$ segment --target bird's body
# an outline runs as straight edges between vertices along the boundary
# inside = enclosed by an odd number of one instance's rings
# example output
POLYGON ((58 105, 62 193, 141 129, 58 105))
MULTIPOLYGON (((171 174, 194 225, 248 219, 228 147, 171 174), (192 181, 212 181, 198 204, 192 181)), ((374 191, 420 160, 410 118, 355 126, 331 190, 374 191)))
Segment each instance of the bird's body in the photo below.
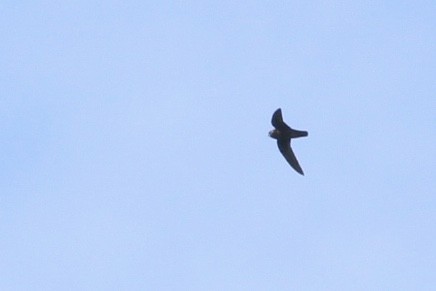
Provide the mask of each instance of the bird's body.
POLYGON ((277 144, 280 151, 292 168, 302 175, 305 175, 296 157, 291 148, 290 143, 292 138, 295 138, 308 136, 308 131, 303 131, 295 130, 288 126, 283 120, 281 110, 279 107, 274 113, 272 119, 272 124, 276 129, 269 131, 269 136, 277 140, 277 144))

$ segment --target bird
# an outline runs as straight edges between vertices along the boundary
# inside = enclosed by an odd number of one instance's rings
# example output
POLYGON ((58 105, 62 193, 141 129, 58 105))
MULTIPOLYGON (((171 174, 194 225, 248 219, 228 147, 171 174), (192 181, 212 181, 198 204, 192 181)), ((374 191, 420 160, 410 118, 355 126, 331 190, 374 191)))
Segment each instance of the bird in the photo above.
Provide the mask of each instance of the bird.
POLYGON ((279 150, 284 157, 293 169, 300 174, 305 175, 290 145, 291 139, 295 138, 304 137, 308 136, 308 132, 293 129, 286 124, 283 120, 281 109, 282 108, 278 108, 273 114, 271 122, 275 129, 269 131, 269 136, 274 139, 276 139, 279 150))

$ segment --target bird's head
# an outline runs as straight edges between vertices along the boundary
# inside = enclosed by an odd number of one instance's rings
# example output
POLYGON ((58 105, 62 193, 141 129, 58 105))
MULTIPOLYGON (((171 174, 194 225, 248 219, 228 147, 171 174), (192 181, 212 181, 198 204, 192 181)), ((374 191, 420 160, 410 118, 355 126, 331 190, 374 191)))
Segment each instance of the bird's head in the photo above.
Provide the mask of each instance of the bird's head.
POLYGON ((281 133, 277 130, 276 129, 269 131, 269 135, 271 138, 278 139, 280 134, 281 133))

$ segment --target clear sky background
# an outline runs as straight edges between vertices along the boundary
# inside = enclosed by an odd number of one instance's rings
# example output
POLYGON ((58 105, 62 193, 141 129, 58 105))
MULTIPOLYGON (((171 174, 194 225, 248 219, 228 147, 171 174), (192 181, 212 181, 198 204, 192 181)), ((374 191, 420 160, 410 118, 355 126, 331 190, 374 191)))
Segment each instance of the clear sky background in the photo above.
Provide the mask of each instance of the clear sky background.
POLYGON ((28 1, 2 0, 0 10, 0 290, 436 290, 436 1, 28 1), (302 177, 288 166, 268 134, 272 113, 280 107, 289 126, 309 132, 309 137, 293 141, 293 148, 306 174, 302 177))

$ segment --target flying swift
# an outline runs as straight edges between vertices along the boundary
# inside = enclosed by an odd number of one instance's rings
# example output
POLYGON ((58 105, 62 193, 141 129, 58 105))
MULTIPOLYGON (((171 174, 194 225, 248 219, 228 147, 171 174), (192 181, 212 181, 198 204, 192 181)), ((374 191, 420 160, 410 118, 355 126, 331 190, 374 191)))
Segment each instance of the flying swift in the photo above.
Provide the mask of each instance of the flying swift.
POLYGON ((269 133, 270 137, 277 140, 277 144, 279 149, 281 153, 293 169, 299 173, 299 174, 304 175, 304 173, 291 147, 291 139, 296 138, 309 136, 307 131, 294 130, 290 127, 283 121, 281 109, 279 108, 273 114, 271 122, 275 129, 271 130, 269 133))

